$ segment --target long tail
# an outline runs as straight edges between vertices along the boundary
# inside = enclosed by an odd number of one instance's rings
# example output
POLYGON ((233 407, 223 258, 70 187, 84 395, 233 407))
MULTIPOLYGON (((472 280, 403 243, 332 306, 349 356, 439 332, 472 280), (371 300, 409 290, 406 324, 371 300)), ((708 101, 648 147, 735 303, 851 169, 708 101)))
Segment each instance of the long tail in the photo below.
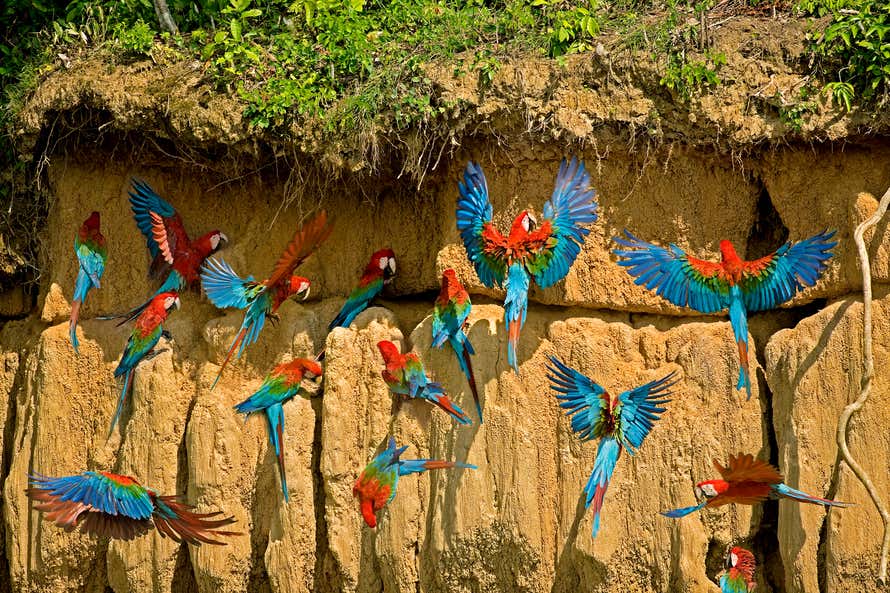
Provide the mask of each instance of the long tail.
POLYGON ((745 388, 747 393, 747 400, 751 398, 751 384, 749 372, 748 349, 748 327, 745 307, 738 287, 733 286, 730 298, 729 315, 735 339, 738 347, 740 368, 739 373, 739 377, 736 389, 740 389, 745 388))
POLYGON ((452 416, 458 423, 466 425, 472 424, 471 420, 445 393, 441 385, 437 383, 428 383, 419 396, 430 401, 452 416))
POLYGON ((175 496, 159 496, 154 498, 155 510, 152 517, 159 532, 163 535, 171 537, 176 542, 184 541, 188 543, 197 545, 201 543, 221 545, 226 543, 212 538, 216 536, 229 536, 242 535, 237 532, 223 531, 219 528, 235 523, 235 518, 227 517, 219 519, 210 519, 222 514, 221 512, 205 513, 193 513, 190 506, 180 503, 175 496))
POLYGON ((774 492, 781 497, 790 498, 802 502, 821 505, 829 507, 846 507, 853 506, 853 503, 831 500, 810 495, 790 487, 782 483, 772 485, 774 492))
POLYGON ((708 501, 706 500, 697 505, 666 511, 659 512, 662 515, 671 518, 680 518, 692 513, 693 512, 698 511, 705 507, 708 501))
POLYGON ((282 446, 284 426, 284 420, 283 407, 281 403, 275 403, 264 410, 268 421, 269 437, 277 458, 282 490, 285 502, 289 501, 288 489, 287 486, 283 446, 282 446))
POLYGON ((171 270, 164 282, 152 295, 151 297, 141 304, 125 312, 97 317, 97 319, 104 320, 112 320, 119 319, 117 326, 121 326, 133 320, 141 314, 148 306, 154 297, 163 292, 174 291, 183 291, 186 287, 186 282, 176 270, 171 270))
POLYGON ((458 335, 452 336, 449 341, 458 359, 461 369, 466 377, 473 395, 479 419, 481 425, 483 422, 483 415, 478 391, 472 367, 471 356, 474 352, 472 345, 462 330, 459 330, 458 335), (457 336, 464 336, 462 339, 457 336))
POLYGON ((211 391, 214 388, 220 379, 223 372, 236 350, 237 348, 240 358, 240 351, 239 346, 247 333, 249 326, 243 326, 233 341, 229 349, 226 357, 220 368, 216 377, 211 387, 211 391))
POLYGON ((592 537, 596 538, 600 525, 600 513, 604 502, 604 498, 621 451, 621 446, 618 441, 611 437, 605 437, 600 442, 593 470, 584 489, 586 497, 585 505, 588 507, 593 504, 594 521, 592 531, 592 537))
POLYGON ((475 465, 466 463, 438 460, 420 459, 414 460, 399 460, 398 464, 400 477, 406 475, 413 473, 420 473, 429 470, 444 469, 453 468, 478 469, 475 465))
POLYGON ((525 322, 527 309, 527 302, 529 286, 529 277, 524 268, 519 264, 514 264, 509 268, 506 284, 505 317, 508 333, 508 343, 507 347, 508 357, 508 362, 513 368, 518 374, 518 366, 516 352, 521 330, 525 322))
POLYGON ((71 343, 75 353, 79 355, 79 343, 76 335, 77 323, 82 302, 79 300, 72 301, 72 309, 69 324, 69 334, 71 343))
POLYGON ((115 427, 118 422, 131 385, 133 375, 135 369, 131 368, 124 374, 124 382, 115 413, 112 420, 108 435, 110 437, 115 427))
POLYGON ((77 275, 72 302, 72 310, 69 323, 69 333, 72 345, 76 353, 79 354, 79 343, 76 336, 76 328, 82 303, 85 301, 87 294, 94 283, 83 268, 80 268, 77 275))

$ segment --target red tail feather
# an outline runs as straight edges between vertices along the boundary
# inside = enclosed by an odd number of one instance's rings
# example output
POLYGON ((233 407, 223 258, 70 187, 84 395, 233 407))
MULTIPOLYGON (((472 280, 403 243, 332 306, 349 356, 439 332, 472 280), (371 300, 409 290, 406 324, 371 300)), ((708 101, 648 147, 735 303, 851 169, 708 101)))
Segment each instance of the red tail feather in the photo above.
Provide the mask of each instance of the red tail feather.
POLYGON ((162 534, 170 537, 178 542, 184 541, 191 544, 197 544, 204 543, 218 545, 225 545, 225 542, 215 540, 211 536, 229 536, 242 535, 238 532, 222 531, 218 529, 236 522, 234 518, 228 517, 221 519, 209 519, 223 514, 221 512, 205 513, 195 513, 190 510, 190 506, 178 502, 175 496, 162 496, 157 498, 175 513, 176 518, 166 518, 161 516, 156 512, 153 517, 155 525, 162 534))
POLYGON ((248 328, 246 326, 240 330, 228 352, 226 357, 211 387, 212 390, 219 381, 224 370, 231 359, 233 354, 237 349, 245 336, 248 328))
POLYGON ((475 403, 480 422, 480 425, 483 421, 482 410, 478 391, 471 360, 471 356, 466 346, 465 345, 462 351, 467 373, 467 378, 475 403))

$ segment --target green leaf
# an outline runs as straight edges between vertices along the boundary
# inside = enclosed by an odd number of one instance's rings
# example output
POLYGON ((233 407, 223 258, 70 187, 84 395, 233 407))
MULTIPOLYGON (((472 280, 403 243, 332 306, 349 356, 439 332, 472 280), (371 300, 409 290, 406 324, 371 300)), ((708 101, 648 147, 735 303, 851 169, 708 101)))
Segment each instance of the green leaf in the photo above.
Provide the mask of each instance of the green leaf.
POLYGON ((232 36, 235 40, 239 42, 242 40, 242 28, 241 23, 238 19, 233 19, 230 23, 230 29, 232 36))

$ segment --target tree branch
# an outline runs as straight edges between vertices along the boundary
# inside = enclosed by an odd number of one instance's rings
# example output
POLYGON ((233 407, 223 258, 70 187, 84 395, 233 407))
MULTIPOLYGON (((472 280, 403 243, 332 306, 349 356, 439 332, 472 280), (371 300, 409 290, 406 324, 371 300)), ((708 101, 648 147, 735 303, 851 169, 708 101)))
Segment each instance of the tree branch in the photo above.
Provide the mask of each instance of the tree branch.
POLYGON ((879 222, 890 205, 890 188, 881 198, 878 208, 874 214, 858 226, 854 232, 854 240, 857 245, 863 280, 863 345, 864 365, 860 395, 856 400, 845 407, 838 420, 837 443, 843 459, 866 489, 881 517, 884 528, 884 532, 879 563, 878 580, 882 583, 886 583, 888 556, 890 549, 890 515, 870 478, 849 451, 847 440, 848 425, 853 414, 861 409, 868 400, 874 374, 874 361, 872 337, 872 287, 869 257, 864 239, 865 232, 879 222))
POLYGON ((179 32, 178 28, 169 10, 166 0, 152 0, 158 20, 160 26, 162 30, 171 34, 172 35, 178 34, 179 32))

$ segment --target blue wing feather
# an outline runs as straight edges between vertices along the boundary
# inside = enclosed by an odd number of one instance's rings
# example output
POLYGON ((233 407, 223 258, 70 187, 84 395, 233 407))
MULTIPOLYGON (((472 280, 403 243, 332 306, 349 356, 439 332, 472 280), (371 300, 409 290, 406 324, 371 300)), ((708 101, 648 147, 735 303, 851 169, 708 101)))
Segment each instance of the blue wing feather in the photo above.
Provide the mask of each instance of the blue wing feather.
POLYGON ((457 203, 456 222, 469 258, 474 265, 481 282, 489 288, 502 285, 505 273, 505 264, 490 259, 484 254, 485 240, 482 233, 485 225, 491 222, 493 209, 489 199, 486 179, 480 165, 474 162, 469 162, 464 172, 463 180, 459 182, 459 198, 457 203))
POLYGON ((201 270, 201 277, 202 285, 212 303, 219 308, 233 308, 244 309, 249 305, 248 295, 247 293, 249 286, 255 282, 252 276, 243 279, 237 275, 229 265, 222 259, 218 261, 213 258, 208 258, 201 270))
POLYGON ((618 398, 620 405, 617 411, 619 430, 623 445, 632 456, 639 447, 652 429, 654 424, 665 410, 662 406, 669 402, 670 388, 677 383, 672 372, 664 377, 627 391, 620 394, 618 398))
POLYGON ((146 239, 148 248, 152 257, 157 256, 161 249, 153 237, 150 212, 154 212, 165 218, 174 216, 177 212, 169 203, 162 198, 143 180, 132 179, 132 190, 129 191, 131 207, 138 227, 146 239))
POLYGON ((154 507, 147 490, 140 486, 121 486, 100 473, 90 471, 77 475, 54 478, 35 474, 30 479, 32 486, 48 492, 53 496, 63 501, 83 503, 111 515, 121 515, 140 520, 150 518, 154 507))
POLYGON ((551 365, 547 367, 548 373, 547 377, 551 382, 552 389, 558 393, 557 397, 560 401, 560 406, 571 419, 572 431, 578 434, 580 440, 589 440, 600 437, 605 425, 607 409, 605 401, 603 397, 606 393, 605 389, 592 381, 584 375, 567 366, 555 357, 550 356, 551 365))

